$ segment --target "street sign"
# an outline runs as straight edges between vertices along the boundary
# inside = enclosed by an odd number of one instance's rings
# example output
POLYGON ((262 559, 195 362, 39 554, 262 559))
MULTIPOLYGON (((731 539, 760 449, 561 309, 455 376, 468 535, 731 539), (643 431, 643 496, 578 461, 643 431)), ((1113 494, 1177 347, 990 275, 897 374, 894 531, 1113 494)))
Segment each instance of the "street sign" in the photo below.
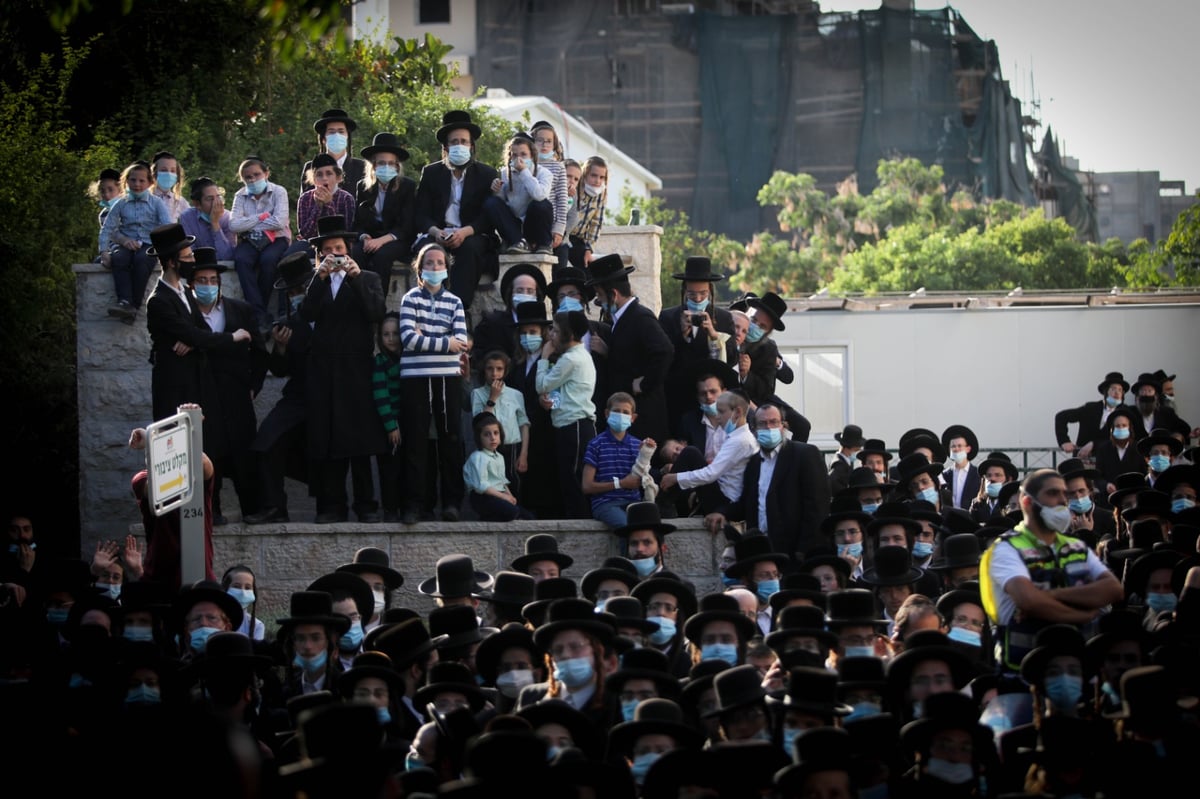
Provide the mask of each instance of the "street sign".
POLYGON ((156 516, 162 516, 174 509, 190 503, 193 493, 193 467, 200 462, 192 459, 192 422, 190 414, 185 411, 153 423, 146 428, 148 443, 146 450, 151 504, 156 516))

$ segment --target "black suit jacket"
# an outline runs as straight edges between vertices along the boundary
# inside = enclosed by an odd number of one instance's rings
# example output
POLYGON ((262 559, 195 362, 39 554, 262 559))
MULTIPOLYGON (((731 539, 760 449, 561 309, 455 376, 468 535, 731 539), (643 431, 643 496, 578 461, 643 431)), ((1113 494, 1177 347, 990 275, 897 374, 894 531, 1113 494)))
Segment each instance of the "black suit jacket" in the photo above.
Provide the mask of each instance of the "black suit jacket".
MULTIPOLYGON (((443 160, 425 166, 416 190, 416 208, 415 223, 417 236, 424 234, 432 227, 444 228, 446 224, 445 214, 451 198, 452 171, 443 160)), ((491 196, 491 183, 500 176, 494 168, 472 160, 465 168, 459 215, 462 227, 472 226, 477 234, 492 233, 475 224, 480 221, 484 201, 491 196)))
POLYGON ((756 343, 747 343, 744 348, 751 360, 749 372, 741 381, 742 387, 753 402, 757 405, 770 401, 775 394, 779 357, 777 345, 769 338, 765 338, 756 343))
POLYGON ((1134 472, 1146 474, 1147 470, 1146 460, 1137 450, 1136 444, 1131 436, 1123 457, 1119 456, 1117 449, 1109 438, 1098 442, 1093 451, 1097 469, 1101 472, 1100 481, 1106 482, 1115 486, 1118 476, 1123 473, 1134 472))
MULTIPOLYGON (((1164 429, 1183 435, 1186 441, 1190 440, 1191 428, 1189 424, 1180 418, 1173 409, 1165 408, 1160 405, 1153 415, 1153 429, 1164 429)), ((1135 410, 1134 415, 1134 435, 1138 440, 1153 432, 1145 428, 1145 423, 1140 413, 1135 410)))
POLYGON ((1069 441, 1068 425, 1073 424, 1078 425, 1074 443, 1080 447, 1104 437, 1100 424, 1100 420, 1106 404, 1102 400, 1086 403, 1078 407, 1059 411, 1054 417, 1055 437, 1060 447, 1069 441))
POLYGON ((854 468, 843 459, 839 454, 835 453, 833 460, 828 471, 828 477, 830 488, 831 496, 835 496, 839 492, 847 488, 850 474, 854 468))
POLYGON ((668 372, 674 351, 656 316, 635 297, 631 300, 607 335, 608 353, 606 382, 610 392, 623 391, 634 395, 637 406, 637 418, 630 429, 630 433, 641 440, 649 436, 659 443, 667 437, 670 426, 666 403, 664 380, 668 372), (633 394, 632 382, 642 377, 641 394, 633 394))
POLYGON ((354 231, 376 237, 391 233, 403 247, 405 253, 410 251, 415 237, 414 233, 415 201, 417 185, 411 178, 403 177, 393 190, 386 192, 380 219, 376 219, 375 206, 381 186, 377 182, 369 189, 358 185, 354 231))
MULTIPOLYGON (((773 550, 794 556, 817 548, 821 543, 819 526, 830 510, 830 495, 823 454, 814 445, 793 441, 781 443, 767 496, 767 534, 773 550)), ((758 486, 762 460, 762 455, 751 457, 745 468, 741 498, 721 510, 728 520, 745 521, 748 527, 757 527, 759 517, 758 486)))
MULTIPOLYGON (((681 330, 684 306, 679 305, 661 310, 658 319, 674 350, 667 381, 667 397, 669 418, 678 418, 695 400, 696 393, 695 386, 691 379, 691 371, 697 364, 710 358, 708 338, 702 333, 689 342, 685 341, 681 330)), ((737 350, 732 337, 733 323, 731 314, 723 308, 713 308, 715 330, 729 334, 721 359, 735 367, 737 362, 737 350)))
POLYGON ((251 335, 251 341, 213 348, 208 357, 209 367, 215 386, 217 407, 206 412, 204 421, 205 451, 213 457, 248 449, 255 438, 257 423, 252 397, 261 391, 268 365, 268 358, 263 337, 259 330, 254 309, 246 302, 236 299, 222 297, 221 301, 225 316, 225 330, 246 329, 251 335))
MULTIPOLYGON (((972 500, 976 498, 980 489, 981 477, 977 467, 972 464, 967 467, 967 473, 961 498, 961 503, 955 506, 967 511, 970 507, 972 500)), ((950 500, 949 504, 953 504, 953 469, 947 469, 941 474, 946 488, 945 494, 950 500)))
MULTIPOLYGON (((365 176, 366 172, 366 163, 364 159, 352 156, 348 156, 345 161, 343 167, 344 174, 342 180, 341 187, 352 194, 358 199, 358 186, 365 176)), ((313 184, 307 181, 305 177, 312 166, 311 160, 304 164, 300 177, 300 188, 299 195, 308 190, 314 188, 313 184)))

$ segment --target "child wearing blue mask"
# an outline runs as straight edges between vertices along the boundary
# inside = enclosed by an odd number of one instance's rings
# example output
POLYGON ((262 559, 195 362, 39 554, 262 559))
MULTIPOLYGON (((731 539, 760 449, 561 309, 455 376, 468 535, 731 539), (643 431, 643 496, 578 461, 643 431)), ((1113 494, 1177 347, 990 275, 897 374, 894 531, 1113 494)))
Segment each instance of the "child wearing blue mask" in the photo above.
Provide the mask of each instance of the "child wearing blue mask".
POLYGON ((498 419, 490 412, 482 412, 473 418, 474 437, 477 448, 468 459, 464 467, 464 482, 470 491, 469 501, 473 509, 482 521, 508 522, 517 519, 533 519, 533 514, 521 507, 506 478, 504 458, 499 451, 505 440, 503 427, 498 419))
POLYGON ((152 179, 150 166, 142 160, 126 167, 120 175, 121 195, 110 208, 100 233, 100 254, 102 266, 112 269, 117 302, 108 309, 108 314, 131 324, 142 302, 149 279, 155 265, 155 258, 147 252, 151 247, 150 230, 171 223, 170 213, 166 205, 151 193, 152 179))
POLYGON ((500 170, 500 176, 492 182, 493 196, 484 201, 484 212, 490 226, 495 228, 504 241, 504 251, 510 254, 522 254, 532 252, 547 253, 551 251, 552 227, 554 216, 554 209, 550 199, 555 176, 553 172, 538 163, 533 153, 534 141, 528 134, 520 133, 507 142, 504 153, 505 165, 500 170))
POLYGON ((265 640, 265 623, 256 616, 257 590, 256 575, 247 565, 239 564, 228 568, 221 579, 221 587, 240 604, 243 610, 243 620, 237 631, 257 641, 265 640))
POLYGON ((264 327, 270 324, 271 318, 267 305, 276 277, 278 262, 288 250, 291 239, 288 197, 285 188, 269 181, 270 171, 262 159, 250 156, 239 165, 238 174, 244 185, 235 195, 229 228, 239 237, 234 254, 234 262, 245 300, 251 304, 259 314, 264 327))
POLYGON ((168 151, 158 151, 152 158, 153 195, 161 200, 167 206, 172 222, 178 221, 189 205, 183 196, 185 173, 175 156, 168 151))
POLYGON ((627 520, 626 509, 630 503, 642 501, 642 477, 634 472, 642 446, 648 443, 652 453, 657 444, 651 439, 641 440, 626 433, 636 416, 636 402, 632 396, 624 392, 616 392, 609 397, 606 406, 606 429, 589 442, 583 458, 582 486, 584 494, 590 497, 592 517, 614 528, 624 526, 627 520))
POLYGON ((97 202, 99 209, 98 221, 101 229, 110 209, 121 195, 120 182, 120 173, 115 169, 107 168, 100 171, 98 180, 89 185, 88 194, 90 198, 97 202))

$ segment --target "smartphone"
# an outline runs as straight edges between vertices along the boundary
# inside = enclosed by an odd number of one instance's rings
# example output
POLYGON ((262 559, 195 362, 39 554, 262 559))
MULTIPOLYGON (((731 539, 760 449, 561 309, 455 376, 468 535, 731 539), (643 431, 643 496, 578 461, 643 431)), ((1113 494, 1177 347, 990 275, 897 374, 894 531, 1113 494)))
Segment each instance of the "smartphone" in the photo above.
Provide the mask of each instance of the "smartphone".
POLYGON ((704 323, 705 319, 705 314, 692 314, 691 318, 691 322, 693 326, 702 327, 704 323))

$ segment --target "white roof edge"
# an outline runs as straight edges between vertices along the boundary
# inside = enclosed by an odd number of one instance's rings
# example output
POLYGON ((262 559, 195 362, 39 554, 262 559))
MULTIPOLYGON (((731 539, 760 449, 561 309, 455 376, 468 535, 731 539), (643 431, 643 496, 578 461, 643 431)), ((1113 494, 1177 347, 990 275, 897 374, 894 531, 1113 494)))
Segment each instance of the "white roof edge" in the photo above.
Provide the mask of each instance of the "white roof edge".
POLYGON ((590 142, 593 153, 608 160, 619 161, 629 171, 640 177, 651 190, 661 190, 663 186, 661 179, 636 160, 596 133, 587 122, 564 111, 559 104, 544 96, 529 95, 511 96, 504 97, 481 97, 473 100, 471 104, 487 106, 504 113, 519 113, 537 108, 544 108, 549 112, 544 117, 556 123, 556 127, 565 128, 570 137, 563 135, 563 129, 559 130, 564 139, 582 139, 584 143, 590 142))

